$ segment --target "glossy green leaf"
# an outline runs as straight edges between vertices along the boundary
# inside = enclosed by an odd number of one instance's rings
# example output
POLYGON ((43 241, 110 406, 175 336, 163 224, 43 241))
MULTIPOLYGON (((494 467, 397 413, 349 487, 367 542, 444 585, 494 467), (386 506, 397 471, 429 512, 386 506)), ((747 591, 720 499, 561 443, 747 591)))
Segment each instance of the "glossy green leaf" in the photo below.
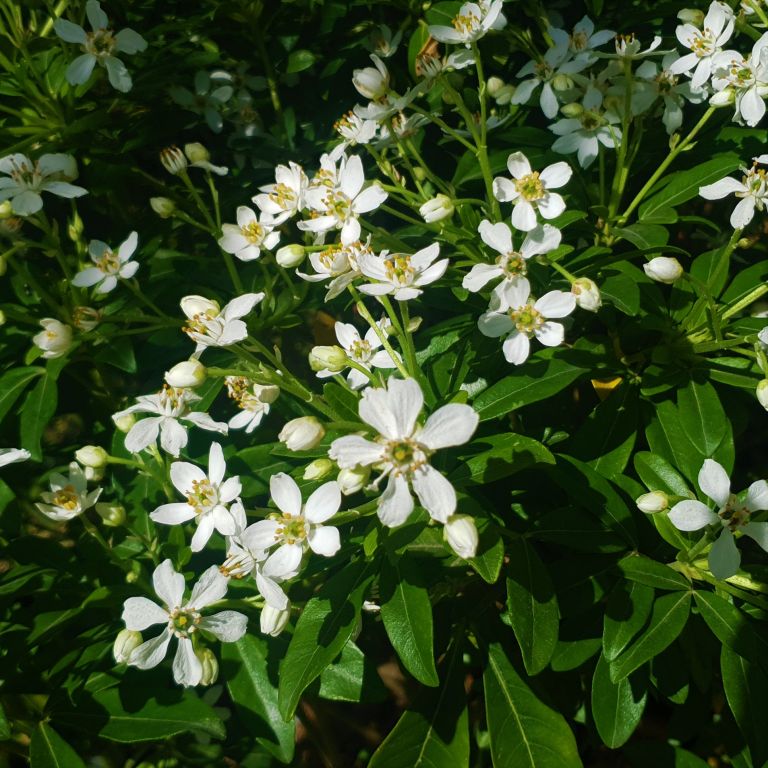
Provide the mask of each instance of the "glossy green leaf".
POLYGON ((612 661, 621 653, 646 624, 651 613, 655 594, 653 588, 637 582, 619 582, 612 591, 605 609, 603 640, 603 654, 607 661, 612 661))
POLYGON ((689 617, 691 598, 691 592, 676 592, 658 598, 654 604, 649 624, 643 633, 620 655, 610 663, 610 675, 613 682, 619 682, 670 645, 681 633, 689 617))
POLYGON ((348 565, 323 585, 317 595, 308 601, 296 625, 292 639, 280 668, 278 698, 280 715, 287 720, 293 716, 302 693, 322 672, 342 650, 356 628, 365 592, 373 576, 373 569, 366 562, 358 561, 348 565))
POLYGON ((289 55, 286 70, 288 74, 301 72, 311 67, 315 62, 317 57, 311 51, 304 49, 293 50, 289 55))
POLYGON ((365 656, 358 646, 350 640, 346 645, 337 659, 323 671, 320 677, 320 685, 319 694, 322 698, 338 701, 358 702, 363 701, 379 701, 387 697, 387 692, 376 670, 375 664, 365 656))
POLYGON ((0 422, 9 411, 31 381, 45 373, 45 369, 33 366, 31 367, 17 367, 5 372, 0 378, 0 422))
POLYGON ((617 234, 631 243, 637 248, 641 250, 646 250, 654 248, 661 248, 667 244, 669 237, 669 233, 666 227, 659 224, 649 223, 644 222, 616 229, 617 234))
POLYGON ((609 665, 604 657, 600 656, 593 675, 591 697, 592 715, 599 735, 605 745, 612 749, 622 746, 630 737, 637 727, 643 714, 647 698, 646 676, 640 670, 616 683, 611 680, 609 672, 609 665))
POLYGON ((292 760, 294 751, 295 731, 295 721, 286 723, 280 715, 278 707, 277 684, 277 653, 270 654, 270 644, 265 638, 249 633, 236 642, 221 644, 222 665, 226 668, 226 683, 238 717, 257 741, 274 756, 286 763, 292 760))
POLYGON ((427 588, 419 582, 418 572, 405 556, 398 562, 385 561, 382 566, 379 582, 381 601, 381 616, 389 639, 406 669, 418 680, 426 685, 435 686, 439 683, 434 661, 432 608, 427 588))
POLYGON ((45 373, 25 399, 21 415, 21 446, 30 451, 32 458, 38 461, 42 460, 41 439, 46 426, 56 411, 58 399, 58 391, 56 378, 49 373, 45 373))
POLYGON ((507 570, 507 615, 520 647, 528 675, 536 675, 548 665, 558 640, 559 616, 557 601, 548 571, 531 544, 520 538, 509 542, 507 548, 509 563, 507 570))
MULTIPOLYGON (((686 435, 702 456, 718 458, 721 445, 726 441, 732 442, 730 423, 713 386, 707 382, 701 384, 691 380, 687 386, 678 391, 677 400, 680 423, 686 435)), ((726 466, 726 471, 730 470, 732 466, 726 466)), ((720 460, 725 465, 726 461, 720 460)))
POLYGON ((464 483, 485 484, 504 478, 538 463, 555 464, 555 459, 551 452, 541 443, 531 438, 510 432, 505 434, 493 435, 475 440, 468 447, 473 453, 460 456, 462 462, 452 475, 452 480, 459 484, 464 483))
POLYGON ((627 578, 648 586, 663 590, 689 590, 691 586, 690 582, 678 572, 663 564, 642 555, 630 555, 619 561, 619 567, 627 578))
POLYGON ((483 677, 485 693, 486 715, 490 739, 491 754, 494 768, 580 768, 582 764, 573 733, 562 715, 539 699, 527 684, 509 660, 500 644, 494 643, 488 648, 488 661, 483 677))
POLYGON ((33 731, 30 746, 30 768, 85 768, 85 764, 72 747, 46 722, 40 722, 33 731))
POLYGON ((643 482, 649 490, 659 490, 668 494, 686 497, 690 491, 689 487, 685 480, 665 458, 652 453, 643 451, 636 453, 633 460, 635 469, 643 482))

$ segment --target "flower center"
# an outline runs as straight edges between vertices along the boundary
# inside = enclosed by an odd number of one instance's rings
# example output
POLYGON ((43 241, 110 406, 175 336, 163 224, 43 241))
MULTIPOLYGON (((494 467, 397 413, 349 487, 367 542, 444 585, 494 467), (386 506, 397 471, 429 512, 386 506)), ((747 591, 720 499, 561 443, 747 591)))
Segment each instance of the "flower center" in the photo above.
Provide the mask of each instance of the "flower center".
POLYGON ((583 51, 587 49, 589 39, 587 35, 583 30, 579 32, 574 32, 570 37, 570 47, 572 51, 577 52, 583 51))
POLYGON ((515 309, 509 311, 509 316, 518 331, 523 334, 530 336, 545 323, 545 319, 541 313, 531 304, 526 304, 525 306, 515 309))
POLYGON ((481 24, 480 16, 471 12, 465 15, 459 14, 452 19, 452 25, 459 34, 466 36, 470 35, 480 28, 481 24))
POLYGON ((715 39, 713 33, 709 28, 705 28, 702 32, 693 35, 689 41, 688 46, 698 58, 703 58, 712 54, 715 49, 715 39))
POLYGON ((763 198, 768 190, 768 179, 766 179, 766 169, 751 168, 743 178, 743 183, 747 188, 747 192, 736 192, 735 196, 741 198, 752 196, 759 198, 763 198))
POLYGON ((229 578, 241 579, 248 575, 253 569, 255 562, 252 556, 247 551, 241 551, 229 555, 225 561, 219 568, 220 573, 229 578))
POLYGON ((72 511, 78 508, 79 504, 79 495, 72 485, 70 484, 59 490, 54 495, 52 501, 54 506, 66 509, 72 511))
POLYGON ((269 198, 283 209, 290 209, 296 204, 296 195, 293 189, 283 183, 278 183, 269 195, 269 198))
POLYGON ((384 265, 388 281, 394 284, 402 286, 409 285, 415 274, 415 270, 411 263, 411 259, 409 255, 403 254, 399 254, 387 258, 384 265))
POLYGON ((369 361, 372 355, 372 348, 370 343, 364 339, 358 339, 353 342, 349 351, 354 360, 365 363, 369 361))
POLYGON ((218 495, 217 491, 208 479, 206 478, 202 480, 194 480, 190 491, 187 497, 187 502, 194 510, 196 515, 200 515, 208 511, 218 503, 218 495))
POLYGON ((584 130, 593 131, 601 127, 605 122, 604 118, 597 112, 589 110, 586 110, 580 114, 580 120, 584 130))
POLYGON ((428 455, 425 447, 416 441, 410 438, 400 439, 402 440, 388 441, 386 444, 385 462, 390 464, 395 475, 409 475, 414 471, 427 462, 428 455))
POLYGON ((530 201, 535 201, 540 199, 545 196, 546 191, 543 182, 541 181, 539 172, 533 172, 514 181, 517 190, 524 199, 530 201))
POLYGON ((85 50, 90 53, 99 58, 103 58, 111 55, 116 45, 116 40, 111 30, 103 29, 85 34, 87 38, 85 45, 85 50))
POLYGON ((168 414, 176 411, 185 405, 186 391, 182 388, 174 388, 167 384, 163 384, 163 389, 159 391, 159 403, 164 412, 168 414))
POLYGON ((106 275, 112 275, 118 273, 121 265, 119 257, 115 252, 108 248, 96 263, 97 268, 106 275))
POLYGON ((177 608, 172 611, 169 617, 169 628, 177 638, 186 638, 196 631, 197 627, 201 619, 199 612, 193 610, 177 608))
POLYGON ((728 501, 725 506, 720 510, 719 515, 724 524, 732 531, 736 530, 749 522, 751 514, 745 505, 739 502, 735 494, 731 494, 728 501))
POLYGON ((203 312, 195 314, 192 319, 187 321, 187 325, 182 328, 182 331, 194 338, 193 334, 207 335, 213 326, 213 322, 219 317, 219 309, 211 307, 203 312))
POLYGON ((292 545, 296 543, 301 543, 306 539, 308 531, 307 523, 302 515, 294 516, 289 513, 284 513, 280 516, 275 518, 280 524, 275 531, 275 541, 292 545))
POLYGON ((334 216, 338 221, 343 222, 349 218, 352 212, 352 206, 350 198, 342 192, 338 190, 333 190, 328 194, 324 200, 325 205, 327 210, 326 215, 334 216))
POLYGON ((496 263, 503 271, 507 278, 512 278, 519 275, 525 275, 527 272, 526 260, 517 251, 513 251, 496 257, 496 263))
POLYGON ((253 245, 258 245, 262 243, 265 235, 265 229, 258 221, 254 220, 241 227, 241 233, 246 240, 253 245))

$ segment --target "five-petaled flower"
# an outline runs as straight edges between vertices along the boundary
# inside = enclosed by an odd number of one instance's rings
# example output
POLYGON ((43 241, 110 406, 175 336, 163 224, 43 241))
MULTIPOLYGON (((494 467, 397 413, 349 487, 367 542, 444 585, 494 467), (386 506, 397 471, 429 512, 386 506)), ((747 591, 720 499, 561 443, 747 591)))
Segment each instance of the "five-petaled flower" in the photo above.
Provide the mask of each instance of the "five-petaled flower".
POLYGON ((69 465, 69 472, 68 477, 58 473, 52 473, 50 477, 50 492, 44 492, 40 495, 44 503, 35 503, 38 510, 51 519, 59 522, 69 520, 80 515, 87 509, 93 506, 100 496, 102 489, 97 488, 89 493, 87 489, 87 482, 86 477, 82 469, 75 461, 69 465))
POLYGON ((227 253, 234 254, 240 261, 251 261, 259 258, 262 249, 272 250, 280 239, 280 232, 274 229, 276 222, 270 215, 263 213, 259 216, 251 209, 246 206, 238 206, 236 213, 237 224, 222 224, 222 236, 218 241, 221 248, 227 253))
POLYGON ((84 188, 69 183, 77 177, 77 166, 74 158, 67 154, 43 154, 35 161, 20 153, 4 156, 0 161, 0 174, 7 174, 0 178, 0 201, 10 200, 13 213, 20 216, 26 216, 36 213, 42 209, 43 201, 40 193, 47 192, 66 198, 75 198, 88 194, 84 188))
POLYGON ((709 200, 721 199, 733 193, 740 201, 733 210, 730 217, 730 225, 736 229, 741 229, 751 222, 754 216, 755 209, 763 212, 768 201, 768 182, 765 169, 758 166, 765 156, 754 158, 754 166, 749 169, 742 169, 744 173, 741 181, 730 177, 726 177, 714 183, 699 188, 699 195, 709 200))
POLYGON ((128 280, 135 274, 139 267, 138 262, 131 260, 138 244, 138 236, 135 231, 130 233, 126 240, 114 251, 105 243, 96 239, 89 243, 89 254, 95 266, 87 268, 77 273, 72 280, 72 284, 77 287, 95 287, 95 292, 101 294, 110 293, 116 286, 119 278, 128 280))
POLYGON ((232 300, 221 309, 217 302, 197 295, 184 296, 180 303, 182 309, 188 320, 183 330, 197 344, 194 356, 199 356, 206 347, 222 347, 231 345, 247 338, 248 333, 246 323, 239 319, 251 312, 255 305, 264 298, 265 293, 246 293, 232 300))
POLYGON ((429 284, 441 278, 447 269, 448 258, 435 261, 438 257, 440 248, 437 242, 412 254, 382 252, 378 257, 369 251, 362 252, 358 259, 359 268, 364 276, 377 281, 373 283, 367 283, 360 286, 360 292, 375 296, 390 294, 398 301, 406 301, 418 297, 422 292, 422 286, 429 284))

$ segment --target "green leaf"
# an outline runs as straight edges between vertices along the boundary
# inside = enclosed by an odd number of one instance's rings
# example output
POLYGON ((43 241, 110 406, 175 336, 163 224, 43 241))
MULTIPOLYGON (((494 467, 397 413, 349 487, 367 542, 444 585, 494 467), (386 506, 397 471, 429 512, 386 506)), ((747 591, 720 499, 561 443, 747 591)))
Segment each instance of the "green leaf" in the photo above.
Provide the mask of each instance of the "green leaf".
POLYGON ((422 690, 411 709, 406 710, 371 758, 367 768, 464 768, 469 765, 469 731, 466 695, 464 690, 460 648, 456 645, 449 655, 442 684, 439 689, 429 688, 422 690))
POLYGON ((368 659, 354 642, 350 641, 343 649, 338 659, 324 670, 320 677, 320 686, 319 695, 323 698, 331 700, 355 702, 366 701, 380 701, 387 697, 387 691, 377 673, 375 665, 368 659))
MULTIPOLYGON (((721 456, 718 450, 726 442, 732 443, 730 423, 713 386, 707 382, 700 384, 691 380, 685 388, 678 390, 677 399, 679 419, 683 430, 690 441, 704 458, 721 456)), ((727 460, 723 457, 722 464, 727 465, 727 460)), ((726 472, 730 470, 731 466, 726 466, 726 472)))
POLYGON ((663 458, 649 452, 637 452, 634 457, 634 467, 643 482, 649 490, 659 490, 671 495, 686 497, 689 495, 689 488, 684 478, 663 458))
POLYGON ((298 621, 290 644, 280 667, 278 698, 280 714, 287 720, 293 716, 302 693, 313 680, 317 678, 342 650, 356 628, 365 592, 373 576, 372 568, 362 560, 349 564, 321 587, 317 595, 308 601, 298 621))
POLYGON ((439 682, 434 660, 432 608, 427 588, 420 581, 417 570, 405 555, 398 562, 384 561, 380 575, 381 615, 388 637, 406 669, 418 680, 428 686, 437 686, 439 682))
POLYGON ((647 223, 637 223, 630 226, 621 228, 614 229, 620 236, 628 241, 641 250, 648 250, 656 248, 660 249, 667 244, 669 237, 669 233, 666 227, 659 224, 647 223))
POLYGON ((630 761, 632 768, 709 768, 708 763, 687 750, 657 741, 651 742, 633 741, 623 748, 622 752, 630 761))
POLYGON ((603 654, 607 661, 613 661, 627 646, 645 625, 651 613, 655 594, 653 588, 637 582, 618 582, 612 592, 605 608, 603 640, 603 654))
POLYGON ((651 218, 663 209, 676 206, 698 196, 699 187, 718 181, 740 166, 742 161, 739 157, 733 154, 718 156, 691 169, 680 171, 670 175, 667 182, 661 191, 655 194, 639 207, 638 215, 639 221, 645 221, 651 218))
POLYGON ((608 662, 602 655, 598 661, 593 675, 591 697, 592 715, 599 735, 605 745, 612 749, 620 747, 629 739, 639 723, 645 708, 647 696, 646 676, 639 671, 634 674, 615 683, 610 678, 608 662))
POLYGON ((518 373, 505 377, 477 396, 473 404, 482 421, 504 415, 525 405, 546 399, 566 388, 584 373, 586 369, 572 365, 557 357, 550 359, 531 358, 525 365, 525 374, 518 373))
POLYGON ((506 582, 507 590, 507 615, 520 647, 526 671, 530 675, 536 675, 548 665, 558 640, 559 616, 557 601, 549 574, 534 548, 523 537, 509 542, 507 549, 509 557, 506 582))
POLYGON ((323 396, 336 411, 342 419, 355 422, 359 421, 358 410, 359 401, 356 395, 338 384, 334 382, 328 382, 323 387, 323 396))
POLYGON ((35 378, 45 373, 45 369, 41 367, 20 367, 12 369, 4 373, 0 378, 0 422, 12 407, 28 384, 35 378))
POLYGON ((32 459, 38 461, 42 460, 41 439, 45 428, 55 412, 58 400, 58 392, 56 378, 47 371, 26 397, 21 414, 21 446, 30 451, 32 459))
POLYGON ((226 676, 227 687, 234 703, 237 715, 257 742, 284 763, 288 763, 294 758, 295 724, 293 720, 287 723, 281 717, 278 709, 277 680, 277 668, 271 669, 270 656, 270 644, 266 639, 252 634, 247 634, 235 642, 221 644, 221 656, 223 664, 232 665, 233 671, 227 671, 226 676))
POLYGON ((490 747, 494 768, 582 768, 573 732, 561 714, 547 705, 538 698, 510 662, 500 644, 494 643, 489 647, 487 665, 483 677, 485 693, 486 714, 490 739, 490 747))
POLYGON ((217 738, 225 738, 224 724, 214 710, 200 699, 194 691, 173 689, 171 693, 166 689, 148 699, 146 689, 136 684, 139 678, 138 672, 130 686, 125 680, 119 687, 106 689, 93 694, 92 698, 79 700, 73 710, 52 713, 52 719, 87 732, 92 736, 98 736, 114 741, 128 743, 159 740, 185 732, 201 732, 217 738))
POLYGON ((452 481, 457 484, 468 483, 485 484, 504 478, 538 463, 555 464, 555 459, 551 452, 541 443, 528 437, 510 432, 476 439, 466 449, 476 451, 478 447, 491 446, 482 451, 460 456, 462 462, 451 476, 452 481))
POLYGON ((315 62, 317 58, 311 51, 304 49, 298 49, 290 53, 288 59, 286 69, 287 74, 297 73, 305 70, 311 67, 315 62))
POLYGON ((481 516, 475 516, 479 539, 477 552, 476 556, 468 561, 472 567, 484 581, 490 584, 494 583, 498 580, 505 553, 503 540, 496 526, 485 517, 481 516))
POLYGON ((670 645, 679 635, 687 622, 690 611, 691 592, 677 592, 660 597, 655 601, 649 625, 642 635, 617 658, 610 663, 610 677, 615 682, 619 682, 670 645))
POLYGON ((723 247, 701 253, 692 263, 690 269, 690 274, 706 286, 715 298, 722 292, 728 278, 730 259, 725 257, 731 251, 727 243, 723 247))
POLYGON ((690 582, 682 575, 668 566, 644 556, 632 554, 622 559, 618 564, 625 577, 629 579, 651 587, 663 590, 690 590, 691 586, 690 582))
POLYGON ((640 309, 640 291, 637 281, 627 274, 620 273, 611 275, 602 282, 599 287, 601 295, 605 301, 609 302, 626 315, 633 316, 637 315, 640 309))
POLYGON ((768 678, 765 671, 752 662, 744 658, 727 646, 723 645, 720 659, 723 685, 727 700, 737 724, 747 742, 752 760, 753 766, 763 766, 768 759, 768 732, 765 727, 764 709, 765 703, 768 699, 768 678))
POLYGON ((33 731, 30 746, 30 762, 31 768, 85 768, 85 763, 67 742, 46 722, 40 722, 33 731))
POLYGON ((7 740, 11 737, 11 726, 9 721, 6 715, 1 703, 0 704, 0 742, 7 740))

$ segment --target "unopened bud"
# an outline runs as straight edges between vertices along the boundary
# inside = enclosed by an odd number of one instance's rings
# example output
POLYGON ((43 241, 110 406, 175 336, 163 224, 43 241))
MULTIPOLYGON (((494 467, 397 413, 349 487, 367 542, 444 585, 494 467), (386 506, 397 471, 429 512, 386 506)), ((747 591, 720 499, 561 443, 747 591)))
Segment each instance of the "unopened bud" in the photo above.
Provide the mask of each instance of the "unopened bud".
POLYGON ((132 413, 113 414, 112 419, 117 429, 123 433, 128 433, 134 425, 136 421, 136 416, 132 413))
POLYGON ((105 525, 112 527, 118 527, 124 524, 126 520, 126 513, 125 509, 122 505, 103 502, 99 502, 95 506, 96 511, 103 521, 105 525))
POLYGON ((655 281, 667 284, 672 284, 683 275, 683 269, 678 260, 672 257, 663 257, 659 256, 652 259, 642 266, 646 275, 655 281))
POLYGON ((195 651, 195 653, 202 667, 202 673, 199 684, 205 686, 209 686, 215 683, 218 677, 219 669, 218 661, 214 653, 208 648, 201 648, 195 651))
POLYGON ((184 144, 184 152, 189 162, 194 163, 206 162, 210 160, 210 154, 204 145, 198 142, 184 144))
POLYGON ((454 204, 450 197, 443 194, 440 193, 420 206, 419 212, 426 223, 432 223, 437 222, 452 216, 455 210, 454 204))
POLYGON ((377 66, 353 70, 353 76, 352 81, 353 85, 362 96, 371 100, 379 99, 387 93, 389 89, 389 75, 385 66, 377 56, 372 55, 371 58, 377 66))
POLYGON ((596 284, 590 278, 578 278, 571 284, 571 291, 574 295, 576 300, 576 304, 583 309, 592 312, 596 312, 600 307, 602 303, 600 293, 596 284))
POLYGON ((78 306, 73 309, 72 318, 73 324, 79 331, 87 332, 95 329, 100 323, 103 316, 103 312, 97 309, 85 306, 78 306))
POLYGON ((705 15, 702 10, 693 8, 682 8, 677 14, 677 18, 684 24, 688 23, 700 28, 704 21, 705 15))
POLYGON ((732 87, 727 87, 712 95, 709 100, 709 104, 714 107, 724 107, 734 104, 736 97, 736 92, 732 87))
POLYGON ((78 449, 75 453, 75 459, 82 465, 86 467, 100 468, 105 466, 109 455, 105 449, 99 446, 92 445, 88 445, 78 449))
POLYGON ((335 373, 342 371, 348 365, 349 361, 347 354, 341 347, 334 345, 332 346, 314 346, 308 356, 309 364, 312 370, 317 372, 328 371, 335 373))
POLYGON ((175 364, 170 370, 165 372, 165 381, 169 386, 177 388, 190 388, 199 386, 207 379, 207 370, 205 366, 197 360, 192 359, 175 364))
POLYGON ((578 101, 563 105, 560 109, 560 111, 566 118, 579 118, 584 111, 583 107, 578 101))
POLYGON ((85 479, 89 482, 99 483, 104 477, 105 472, 104 467, 94 467, 86 466, 82 468, 85 479))
POLYGON ((337 477, 337 482, 343 495, 351 495, 358 492, 363 489, 369 480, 371 472, 370 466, 353 468, 341 469, 337 477))
POLYGON ((4 200, 0 205, 0 220, 8 219, 13 216, 13 211, 11 202, 8 200, 4 200))
POLYGON ((290 618, 291 612, 290 605, 282 610, 276 609, 269 605, 265 605, 261 612, 260 619, 260 628, 262 633, 276 638, 285 628, 290 618))
POLYGON ((143 643, 143 639, 141 633, 135 630, 123 629, 118 634, 113 645, 113 656, 117 664, 128 663, 130 657, 134 649, 143 643))
POLYGON ((664 492, 658 491, 654 491, 642 495, 636 499, 636 505, 643 513, 657 513, 663 511, 669 507, 669 498, 664 492))
POLYGON ((310 463, 305 469, 303 476, 303 479, 308 481, 319 480, 327 476, 334 469, 334 464, 330 459, 324 458, 319 458, 310 463))
POLYGON ((174 201, 166 197, 152 197, 149 202, 152 209, 157 215, 164 219, 166 219, 172 216, 176 209, 176 205, 174 201))
POLYGON ((762 379, 758 384, 756 390, 756 395, 758 400, 764 409, 768 410, 768 379, 762 379))
POLYGON ((160 152, 160 160, 164 168, 172 175, 178 175, 185 172, 188 166, 187 160, 183 152, 177 146, 172 146, 164 149, 160 152))
POLYGON ((7 271, 7 259, 5 255, 0 255, 0 277, 5 275, 7 271))
POLYGON ((6 317, 5 313, 1 310, 0 311, 0 326, 3 326, 6 322, 6 317))
POLYGON ((552 86, 555 91, 564 91, 574 89, 574 81, 567 75, 560 73, 555 75, 552 81, 552 86))
POLYGON ((501 78, 493 76, 487 80, 486 87, 487 92, 490 97, 495 99, 500 91, 505 86, 505 82, 501 78))
POLYGON ((739 239, 736 244, 736 248, 744 250, 750 248, 754 245, 754 240, 751 238, 745 237, 739 239))
POLYGON ((305 260, 306 252, 303 246, 296 244, 291 244, 282 247, 276 252, 275 257, 278 264, 284 268, 290 269, 298 266, 305 260))
POLYGON ((516 87, 510 84, 506 84, 498 93, 495 97, 496 103, 500 106, 504 106, 510 104, 516 91, 516 87))
POLYGON ((451 548, 456 554, 465 559, 469 559, 475 556, 478 544, 478 534, 474 520, 471 516, 454 514, 449 517, 444 526, 444 537, 451 548))
POLYGON ((322 440, 325 435, 325 429, 315 416, 307 416, 294 419, 285 424, 278 436, 279 440, 285 444, 288 449, 292 451, 309 450, 317 446, 322 440))

